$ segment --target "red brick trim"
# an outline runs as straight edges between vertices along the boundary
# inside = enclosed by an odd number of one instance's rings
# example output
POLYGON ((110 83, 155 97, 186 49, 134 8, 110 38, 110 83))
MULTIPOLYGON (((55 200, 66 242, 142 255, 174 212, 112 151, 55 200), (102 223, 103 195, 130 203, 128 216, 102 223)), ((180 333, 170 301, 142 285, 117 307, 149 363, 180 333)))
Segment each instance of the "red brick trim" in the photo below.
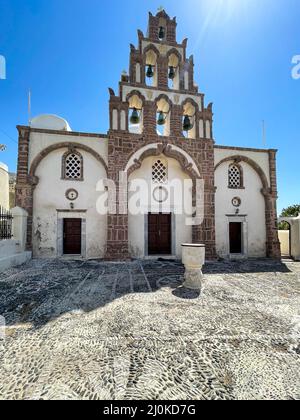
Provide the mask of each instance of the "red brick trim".
POLYGON ((71 136, 76 137, 80 137, 97 138, 102 139, 109 138, 107 134, 88 133, 80 132, 70 131, 52 130, 48 129, 32 128, 28 126, 22 126, 18 125, 17 128, 19 132, 23 130, 28 131, 30 131, 30 133, 41 133, 54 135, 71 136))
POLYGON ((146 65, 146 56, 148 52, 152 51, 156 54, 157 58, 158 59, 161 54, 160 53, 160 52, 157 47, 153 44, 149 44, 144 50, 143 52, 145 65, 146 65))
POLYGON ((166 56, 169 62, 169 60, 170 56, 174 54, 175 55, 176 55, 179 60, 179 66, 183 60, 183 58, 178 50, 179 49, 173 48, 171 49, 167 52, 166 56))
POLYGON ((128 104, 130 100, 133 96, 138 96, 142 101, 144 106, 146 99, 139 90, 135 90, 135 89, 133 90, 127 95, 126 100, 128 104))
POLYGON ((225 150, 240 151, 247 151, 261 153, 269 153, 270 151, 274 151, 275 153, 279 150, 273 149, 264 149, 252 148, 236 147, 219 145, 215 145, 214 148, 217 149, 225 150))
POLYGON ((155 100, 155 102, 156 106, 158 102, 163 99, 169 104, 170 108, 170 110, 171 110, 174 104, 168 96, 164 94, 162 94, 158 96, 155 100))
POLYGON ((192 98, 187 98, 182 102, 181 106, 183 107, 189 103, 191 103, 195 108, 196 115, 199 111, 199 106, 197 102, 192 98))

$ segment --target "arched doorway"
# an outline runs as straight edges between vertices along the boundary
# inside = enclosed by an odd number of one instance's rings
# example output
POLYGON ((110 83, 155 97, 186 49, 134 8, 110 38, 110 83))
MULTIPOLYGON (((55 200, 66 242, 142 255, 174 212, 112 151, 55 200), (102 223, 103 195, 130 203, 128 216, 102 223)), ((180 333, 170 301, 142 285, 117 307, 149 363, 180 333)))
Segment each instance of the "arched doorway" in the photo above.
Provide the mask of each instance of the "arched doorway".
POLYGON ((280 224, 280 229, 278 233, 280 244, 281 251, 281 255, 283 259, 290 259, 292 254, 291 249, 291 224, 287 221, 282 221, 280 224))

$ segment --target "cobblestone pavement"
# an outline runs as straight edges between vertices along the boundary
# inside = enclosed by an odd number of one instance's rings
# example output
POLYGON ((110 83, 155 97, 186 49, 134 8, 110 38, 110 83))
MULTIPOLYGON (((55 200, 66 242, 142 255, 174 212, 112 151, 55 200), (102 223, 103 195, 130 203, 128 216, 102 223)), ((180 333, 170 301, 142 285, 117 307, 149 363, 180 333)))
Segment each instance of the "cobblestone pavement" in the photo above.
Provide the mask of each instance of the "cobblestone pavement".
POLYGON ((0 274, 0 313, 6 321, 5 340, 0 338, 0 399, 159 399, 300 399, 300 263, 278 263, 267 260, 208 264, 205 269, 205 277, 201 296, 182 288, 183 267, 177 262, 139 262, 112 264, 94 261, 34 260, 24 266, 0 274))

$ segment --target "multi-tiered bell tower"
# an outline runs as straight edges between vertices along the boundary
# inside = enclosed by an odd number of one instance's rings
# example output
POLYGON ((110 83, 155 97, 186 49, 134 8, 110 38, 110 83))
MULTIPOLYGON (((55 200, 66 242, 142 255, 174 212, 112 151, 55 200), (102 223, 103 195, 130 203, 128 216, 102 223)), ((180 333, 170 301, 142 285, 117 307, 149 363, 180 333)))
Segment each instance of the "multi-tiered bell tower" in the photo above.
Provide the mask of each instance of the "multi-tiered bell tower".
MULTIPOLYGON (((202 225, 193 227, 193 242, 205 243, 208 259, 215 258, 215 203, 213 122, 212 104, 206 107, 204 101, 204 95, 200 93, 194 79, 194 58, 187 56, 187 38, 178 44, 176 33, 177 25, 176 18, 170 18, 164 10, 160 10, 154 17, 150 12, 147 36, 138 30, 138 46, 131 45, 129 73, 122 73, 118 96, 110 88, 110 120, 108 161, 109 177, 118 183, 120 171, 126 171, 131 157, 139 150, 153 144, 149 150, 157 150, 157 154, 162 153, 176 158, 194 181, 199 177, 205 181, 205 217, 202 225), (196 167, 192 167, 189 159, 193 161, 196 167)), ((124 209, 127 205, 127 198, 121 196, 118 206, 118 214, 108 216, 108 239, 107 258, 122 259, 130 257, 128 249, 128 216, 124 214, 124 209)))

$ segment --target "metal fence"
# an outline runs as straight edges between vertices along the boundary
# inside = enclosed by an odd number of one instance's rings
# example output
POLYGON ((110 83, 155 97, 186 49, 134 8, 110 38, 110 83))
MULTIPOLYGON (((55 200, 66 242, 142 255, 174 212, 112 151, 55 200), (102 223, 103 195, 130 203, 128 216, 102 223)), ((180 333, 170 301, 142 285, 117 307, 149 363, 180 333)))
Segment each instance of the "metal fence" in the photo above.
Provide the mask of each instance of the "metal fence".
POLYGON ((13 217, 11 213, 0 206, 0 240, 9 239, 13 238, 12 237, 12 225, 13 217))

